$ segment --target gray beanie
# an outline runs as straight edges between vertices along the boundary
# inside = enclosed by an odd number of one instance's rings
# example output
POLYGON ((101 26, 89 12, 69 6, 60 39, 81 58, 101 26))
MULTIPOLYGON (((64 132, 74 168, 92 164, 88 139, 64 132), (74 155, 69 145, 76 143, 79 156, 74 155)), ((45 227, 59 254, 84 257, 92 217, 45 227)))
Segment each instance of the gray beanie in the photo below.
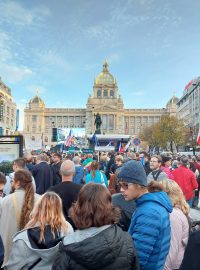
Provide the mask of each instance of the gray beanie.
POLYGON ((141 165, 140 161, 133 160, 126 162, 121 168, 117 177, 119 181, 127 182, 130 183, 134 183, 143 186, 147 186, 147 179, 145 171, 142 164, 141 165))

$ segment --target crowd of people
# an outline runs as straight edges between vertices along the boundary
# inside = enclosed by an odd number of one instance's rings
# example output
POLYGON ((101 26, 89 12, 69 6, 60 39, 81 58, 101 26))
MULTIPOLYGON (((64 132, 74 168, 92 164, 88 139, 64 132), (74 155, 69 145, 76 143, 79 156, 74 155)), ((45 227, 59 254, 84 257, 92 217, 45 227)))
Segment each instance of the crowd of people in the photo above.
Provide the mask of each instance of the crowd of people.
POLYGON ((194 156, 150 155, 145 152, 138 153, 130 152, 123 154, 113 152, 109 153, 103 153, 83 155, 77 154, 64 156, 60 153, 48 154, 42 153, 33 158, 30 154, 24 156, 13 161, 13 172, 6 176, 0 171, 0 268, 11 270, 25 269, 82 270, 90 269, 109 270, 115 269, 122 270, 179 270, 200 270, 200 260, 198 254, 198 247, 200 243, 200 230, 194 229, 190 213, 192 208, 198 208, 200 169, 200 160, 194 156))

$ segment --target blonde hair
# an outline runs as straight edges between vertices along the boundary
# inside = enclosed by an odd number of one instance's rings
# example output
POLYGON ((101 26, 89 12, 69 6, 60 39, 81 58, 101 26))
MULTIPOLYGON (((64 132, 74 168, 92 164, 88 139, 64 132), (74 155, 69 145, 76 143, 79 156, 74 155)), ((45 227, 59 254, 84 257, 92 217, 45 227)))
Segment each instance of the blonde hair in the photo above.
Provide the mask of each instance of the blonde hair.
POLYGON ((31 214, 31 218, 27 225, 26 224, 26 229, 34 227, 39 225, 40 229, 40 236, 39 243, 41 243, 44 239, 44 230, 46 225, 50 225, 51 227, 51 231, 54 237, 55 237, 55 231, 58 232, 62 231, 67 232, 68 228, 68 224, 64 217, 62 210, 62 202, 60 198, 56 193, 52 192, 45 192, 47 193, 43 194, 36 204, 31 214))
POLYGON ((171 201, 174 208, 178 208, 186 215, 188 215, 190 209, 188 204, 181 189, 178 184, 174 181, 169 179, 164 179, 161 181, 151 181, 148 187, 149 192, 161 191, 165 191, 168 195, 169 196, 171 201))

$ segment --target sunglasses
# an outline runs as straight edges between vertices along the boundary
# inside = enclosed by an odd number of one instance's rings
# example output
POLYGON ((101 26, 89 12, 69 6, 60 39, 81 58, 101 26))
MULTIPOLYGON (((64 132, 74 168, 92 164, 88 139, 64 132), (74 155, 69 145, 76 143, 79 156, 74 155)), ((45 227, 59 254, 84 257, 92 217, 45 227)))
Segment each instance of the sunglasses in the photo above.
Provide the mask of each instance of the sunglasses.
POLYGON ((133 184, 134 183, 120 182, 119 181, 120 186, 125 190, 127 190, 129 186, 133 184))

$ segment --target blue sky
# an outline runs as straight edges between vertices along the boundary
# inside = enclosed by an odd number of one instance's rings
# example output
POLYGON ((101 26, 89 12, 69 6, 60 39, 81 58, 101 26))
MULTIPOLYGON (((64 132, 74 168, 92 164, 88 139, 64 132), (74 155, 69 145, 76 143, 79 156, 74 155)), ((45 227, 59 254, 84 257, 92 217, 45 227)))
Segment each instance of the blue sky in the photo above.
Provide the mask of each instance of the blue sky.
POLYGON ((123 96, 125 108, 143 108, 164 107, 174 92, 180 97, 186 84, 192 79, 200 75, 200 38, 199 34, 200 20, 199 12, 200 4, 199 0, 188 1, 184 0, 87 0, 33 0, 0 0, 0 75, 3 81, 11 88, 14 98, 20 109, 35 95, 37 87, 47 107, 85 107, 88 96, 92 91, 94 79, 102 69, 102 64, 105 58, 109 61, 111 73, 118 79, 119 93, 123 96))

